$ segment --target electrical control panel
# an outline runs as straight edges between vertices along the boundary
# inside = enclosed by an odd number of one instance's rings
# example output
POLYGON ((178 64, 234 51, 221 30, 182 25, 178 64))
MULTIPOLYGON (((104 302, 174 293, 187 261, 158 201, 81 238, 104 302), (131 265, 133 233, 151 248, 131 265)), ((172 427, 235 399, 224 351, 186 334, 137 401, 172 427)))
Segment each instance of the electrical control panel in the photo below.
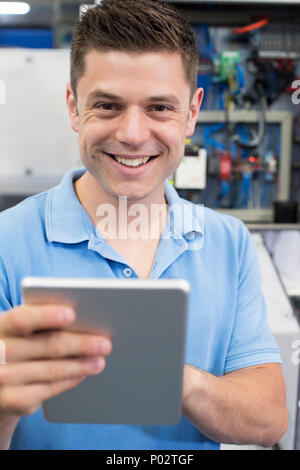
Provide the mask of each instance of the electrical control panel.
POLYGON ((199 58, 198 77, 198 87, 204 88, 204 98, 199 115, 198 124, 189 144, 206 150, 206 171, 205 186, 201 188, 185 183, 185 188, 181 183, 186 168, 187 179, 191 173, 191 168, 183 163, 180 167, 180 181, 175 183, 181 196, 201 204, 235 215, 247 222, 273 222, 275 202, 294 200, 300 201, 299 169, 300 161, 298 132, 300 115, 297 105, 297 98, 300 86, 300 32, 299 23, 295 20, 292 24, 282 21, 281 17, 255 16, 255 6, 250 23, 228 26, 218 26, 202 23, 193 24, 199 58))

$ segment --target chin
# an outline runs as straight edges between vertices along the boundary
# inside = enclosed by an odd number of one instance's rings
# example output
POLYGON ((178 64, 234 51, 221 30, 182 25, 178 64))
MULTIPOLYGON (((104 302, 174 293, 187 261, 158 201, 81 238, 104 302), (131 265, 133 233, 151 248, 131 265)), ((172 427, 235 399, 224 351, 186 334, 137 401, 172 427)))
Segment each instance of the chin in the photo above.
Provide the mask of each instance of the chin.
POLYGON ((135 192, 131 190, 132 191, 119 191, 114 194, 118 197, 126 197, 129 203, 130 202, 138 202, 145 199, 149 196, 149 193, 145 193, 145 191, 137 192, 135 192))
POLYGON ((139 201, 145 199, 149 196, 150 196, 154 188, 150 188, 146 189, 144 184, 142 187, 133 188, 132 185, 124 184, 122 185, 116 185, 112 187, 110 193, 115 196, 117 197, 126 196, 128 200, 133 202, 135 201, 139 201))

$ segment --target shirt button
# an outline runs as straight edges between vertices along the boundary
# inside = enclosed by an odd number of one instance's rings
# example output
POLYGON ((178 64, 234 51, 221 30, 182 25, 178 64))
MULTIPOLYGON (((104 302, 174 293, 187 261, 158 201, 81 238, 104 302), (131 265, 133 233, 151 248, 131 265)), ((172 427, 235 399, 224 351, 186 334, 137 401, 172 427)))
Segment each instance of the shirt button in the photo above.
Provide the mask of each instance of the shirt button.
POLYGON ((131 277, 132 275, 132 270, 129 268, 125 268, 123 271, 124 276, 127 277, 131 277))
POLYGON ((186 236, 187 240, 192 241, 190 240, 194 240, 196 236, 195 232, 190 232, 186 234, 186 236))

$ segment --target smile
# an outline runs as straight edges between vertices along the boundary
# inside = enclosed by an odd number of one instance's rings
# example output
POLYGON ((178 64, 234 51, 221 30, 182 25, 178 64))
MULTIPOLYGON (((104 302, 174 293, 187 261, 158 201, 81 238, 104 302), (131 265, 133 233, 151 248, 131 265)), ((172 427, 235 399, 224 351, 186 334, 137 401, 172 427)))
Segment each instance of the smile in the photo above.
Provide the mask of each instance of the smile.
POLYGON ((124 166, 136 168, 137 167, 145 165, 151 160, 157 157, 159 155, 140 157, 142 158, 135 158, 135 156, 126 156, 126 157, 107 153, 108 157, 109 156, 120 164, 124 165, 124 166))

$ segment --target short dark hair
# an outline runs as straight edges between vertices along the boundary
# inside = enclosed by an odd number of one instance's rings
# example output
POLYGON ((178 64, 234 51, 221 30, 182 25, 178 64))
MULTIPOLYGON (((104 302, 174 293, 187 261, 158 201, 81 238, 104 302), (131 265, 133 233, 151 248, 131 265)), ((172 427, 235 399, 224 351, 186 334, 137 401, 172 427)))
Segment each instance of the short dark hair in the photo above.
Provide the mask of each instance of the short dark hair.
POLYGON ((192 98, 197 88, 198 56, 194 34, 188 22, 175 7, 161 0, 103 0, 100 4, 87 10, 78 22, 74 31, 71 48, 71 87, 77 100, 77 85, 85 70, 85 57, 88 52, 93 49, 106 52, 115 50, 119 51, 140 53, 147 52, 176 52, 181 54, 186 80, 190 87, 192 98))

